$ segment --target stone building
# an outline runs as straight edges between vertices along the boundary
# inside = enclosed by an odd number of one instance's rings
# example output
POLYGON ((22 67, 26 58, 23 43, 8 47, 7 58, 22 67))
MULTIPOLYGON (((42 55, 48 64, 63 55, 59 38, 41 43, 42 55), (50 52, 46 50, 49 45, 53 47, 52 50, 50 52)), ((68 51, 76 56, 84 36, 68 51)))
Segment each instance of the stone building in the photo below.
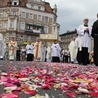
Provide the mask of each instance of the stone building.
POLYGON ((0 0, 0 33, 2 33, 4 37, 5 41, 5 42, 9 42, 13 36, 15 37, 19 45, 23 45, 25 43, 29 41, 35 42, 37 36, 38 38, 41 33, 50 33, 48 34, 57 33, 59 34, 59 30, 60 26, 57 22, 57 7, 55 4, 54 8, 51 8, 50 4, 47 2, 40 0, 0 0))
POLYGON ((66 33, 59 35, 61 39, 61 40, 60 44, 62 48, 68 48, 68 46, 74 36, 75 37, 77 35, 76 30, 72 31, 67 31, 66 33))

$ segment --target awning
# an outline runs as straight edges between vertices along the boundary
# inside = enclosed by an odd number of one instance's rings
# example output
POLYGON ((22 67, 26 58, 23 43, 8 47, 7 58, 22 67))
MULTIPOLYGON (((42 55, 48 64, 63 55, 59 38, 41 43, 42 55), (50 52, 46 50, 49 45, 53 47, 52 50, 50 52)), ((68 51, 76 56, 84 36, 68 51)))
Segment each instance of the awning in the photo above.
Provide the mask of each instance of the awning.
POLYGON ((42 27, 42 28, 45 27, 40 24, 36 24, 30 23, 26 23, 26 24, 31 26, 42 27))
POLYGON ((33 26, 44 28, 42 27, 45 27, 39 24, 33 24, 33 26))
POLYGON ((27 25, 29 25, 33 26, 35 24, 31 23, 27 23, 27 25))

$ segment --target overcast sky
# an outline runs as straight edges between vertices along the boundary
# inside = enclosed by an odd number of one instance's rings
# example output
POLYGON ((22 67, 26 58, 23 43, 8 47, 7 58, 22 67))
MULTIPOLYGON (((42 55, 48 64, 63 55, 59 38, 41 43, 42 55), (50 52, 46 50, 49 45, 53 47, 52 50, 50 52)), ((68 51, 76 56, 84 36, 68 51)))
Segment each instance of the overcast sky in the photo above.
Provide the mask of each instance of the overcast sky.
POLYGON ((93 22, 97 19, 96 16, 96 15, 98 12, 98 0, 45 0, 45 1, 50 3, 51 7, 53 8, 56 3, 58 10, 57 14, 58 16, 57 22, 60 24, 60 34, 65 33, 67 31, 71 31, 76 29, 79 25, 83 23, 83 19, 86 18, 90 19, 89 20, 89 26, 92 26, 93 22))

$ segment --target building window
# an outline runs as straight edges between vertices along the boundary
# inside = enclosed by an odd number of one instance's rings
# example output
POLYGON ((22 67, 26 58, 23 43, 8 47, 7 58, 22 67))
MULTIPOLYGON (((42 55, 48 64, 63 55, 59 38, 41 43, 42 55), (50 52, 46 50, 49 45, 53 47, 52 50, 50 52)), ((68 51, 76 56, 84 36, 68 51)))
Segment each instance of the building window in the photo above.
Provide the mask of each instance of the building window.
POLYGON ((14 20, 10 20, 10 28, 14 28, 14 20))
POLYGON ((38 21, 39 21, 43 20, 41 19, 41 15, 38 15, 38 21))
POLYGON ((17 5, 17 2, 14 2, 14 5, 17 5))
POLYGON ((16 11, 13 11, 13 15, 16 15, 16 11))
POLYGON ((41 6, 38 6, 38 10, 41 10, 41 6))
POLYGON ((54 23, 56 23, 56 17, 54 17, 54 23))
POLYGON ((20 36, 20 41, 24 41, 24 36, 20 36))
POLYGON ((34 9, 34 5, 31 5, 31 8, 34 9))
POLYGON ((4 17, 3 16, 1 12, 0 13, 0 18, 4 17))
POLYGON ((37 2, 41 2, 41 0, 37 0, 37 2))
POLYGON ((54 33, 55 31, 55 26, 54 28, 54 33))
POLYGON ((21 22, 20 27, 21 30, 25 30, 25 22, 21 22))
POLYGON ((4 13, 4 17, 8 17, 8 12, 6 10, 4 13))
POLYGON ((21 12, 21 17, 23 18, 27 17, 26 16, 25 12, 21 12))
POLYGON ((27 27, 28 30, 33 30, 33 27, 29 25, 27 27))
POLYGON ((0 22, 0 30, 2 27, 2 22, 0 22))
POLYGON ((33 19, 33 14, 31 12, 29 15, 29 19, 33 19))
POLYGON ((12 40, 12 38, 14 35, 14 33, 12 31, 9 35, 9 40, 12 40))
POLYGON ((4 29, 7 29, 7 21, 4 21, 4 29))
POLYGON ((49 19, 46 15, 45 20, 46 23, 47 21, 48 23, 49 19))
POLYGON ((4 42, 6 39, 6 35, 4 33, 3 36, 4 42))
POLYGON ((30 41, 31 41, 31 36, 28 36, 27 40, 30 41))
POLYGON ((33 28, 34 27, 30 26, 30 30, 33 30, 33 28))
POLYGON ((45 33, 48 33, 48 26, 44 26, 44 29, 45 33))

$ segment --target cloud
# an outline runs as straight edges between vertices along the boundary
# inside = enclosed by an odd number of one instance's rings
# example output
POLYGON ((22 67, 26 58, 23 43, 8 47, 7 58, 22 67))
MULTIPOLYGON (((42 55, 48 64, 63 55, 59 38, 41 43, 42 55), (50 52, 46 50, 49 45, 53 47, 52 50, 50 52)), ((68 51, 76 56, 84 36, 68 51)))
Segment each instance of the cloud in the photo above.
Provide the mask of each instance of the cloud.
POLYGON ((98 0, 44 0, 48 2, 49 2, 52 8, 53 8, 55 4, 57 5, 58 9, 58 14, 57 12, 58 18, 58 20, 57 18, 59 25, 60 23, 60 33, 64 33, 68 30, 69 31, 76 29, 79 25, 83 23, 83 19, 85 18, 89 18, 89 25, 91 26, 96 19, 96 15, 98 12, 98 0))

